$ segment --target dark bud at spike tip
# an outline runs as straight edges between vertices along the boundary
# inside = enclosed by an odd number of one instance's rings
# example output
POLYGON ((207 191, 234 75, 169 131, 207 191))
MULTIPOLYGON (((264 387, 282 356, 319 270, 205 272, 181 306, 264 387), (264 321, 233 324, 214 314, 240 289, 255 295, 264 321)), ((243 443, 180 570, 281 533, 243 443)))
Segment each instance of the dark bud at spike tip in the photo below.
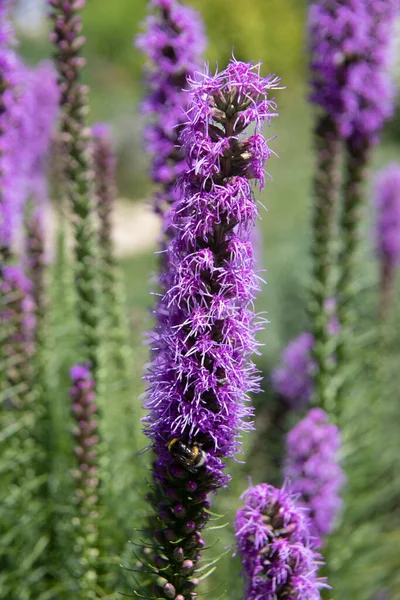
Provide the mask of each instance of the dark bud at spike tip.
POLYGON ((173 510, 176 517, 180 519, 185 517, 186 515, 186 510, 182 504, 178 504, 174 506, 173 510))
POLYGON ((185 523, 183 530, 185 534, 189 534, 193 532, 195 530, 196 526, 195 522, 193 521, 189 521, 185 523))
POLYGON ((184 561, 184 551, 182 547, 176 547, 173 552, 173 558, 175 562, 180 563, 184 561))
POLYGON ((179 538, 178 534, 174 531, 170 529, 166 529, 168 530, 165 530, 164 535, 167 540, 172 543, 176 542, 179 538))
POLYGON ((187 581, 186 584, 187 591, 190 592, 194 590, 199 584, 199 579, 195 578, 192 579, 187 581))
POLYGON ((155 556, 154 559, 154 564, 157 568, 158 569, 162 569, 168 566, 169 562, 165 559, 159 556, 155 556))
POLYGON ((174 599, 176 595, 176 591, 174 586, 170 583, 166 583, 164 586, 163 590, 166 597, 172 600, 174 599))
POLYGON ((153 534, 155 539, 158 543, 163 544, 165 543, 165 539, 164 532, 163 530, 155 530, 153 534))
POLYGON ((181 571, 186 574, 188 574, 193 570, 195 566, 192 560, 188 560, 188 559, 184 561, 183 562, 181 566, 181 571))
POLYGON ((192 481, 188 481, 185 485, 186 490, 190 492, 194 492, 197 488, 198 487, 196 483, 197 482, 192 481))

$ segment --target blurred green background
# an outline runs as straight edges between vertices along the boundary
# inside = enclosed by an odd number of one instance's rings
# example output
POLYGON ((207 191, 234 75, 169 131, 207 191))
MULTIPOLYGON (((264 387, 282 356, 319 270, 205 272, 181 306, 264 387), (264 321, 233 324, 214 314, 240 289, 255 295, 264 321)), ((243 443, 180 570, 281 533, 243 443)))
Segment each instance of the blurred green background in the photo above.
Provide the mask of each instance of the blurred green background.
MULTIPOLYGON (((313 108, 307 104, 307 64, 305 30, 307 4, 306 0, 248 0, 244 2, 221 0, 193 0, 190 4, 202 12, 209 41, 206 57, 212 69, 217 62, 222 69, 233 52, 237 59, 263 61, 263 74, 274 73, 280 76, 286 89, 276 92, 279 118, 273 120, 268 136, 273 137, 269 145, 279 157, 270 159, 267 169, 272 178, 259 200, 268 209, 260 208, 263 246, 259 265, 268 284, 264 286, 257 304, 258 311, 266 311, 271 322, 260 337, 265 346, 258 364, 265 375, 265 394, 256 400, 259 435, 245 440, 250 458, 248 465, 236 464, 228 466, 234 475, 231 490, 221 491, 214 510, 225 515, 223 521, 231 522, 239 502, 238 497, 246 489, 250 473, 255 483, 276 475, 267 452, 269 441, 267 408, 270 397, 268 374, 279 359, 279 353, 290 338, 302 331, 306 326, 310 233, 310 194, 313 164, 312 141, 313 108)), ((348 428, 344 433, 349 481, 347 496, 349 511, 344 513, 340 529, 327 552, 330 558, 330 579, 335 589, 334 597, 343 600, 373 600, 393 572, 388 599, 398 600, 400 596, 398 545, 400 540, 399 516, 391 507, 387 523, 374 529, 371 524, 383 512, 381 491, 389 477, 392 484, 390 502, 400 499, 400 485, 395 476, 398 460, 397 430, 390 423, 399 422, 400 404, 398 395, 393 395, 393 406, 385 406, 374 415, 377 433, 371 436, 370 453, 364 458, 355 452, 352 434, 359 426, 361 414, 365 415, 363 390, 351 398, 348 428), (384 444, 386 472, 382 472, 379 454, 384 444), (375 490, 366 493, 370 475, 375 490), (387 527, 392 537, 387 540, 387 527)), ((142 58, 132 44, 145 16, 147 3, 143 0, 88 0, 84 15, 84 32, 87 37, 85 80, 90 85, 91 121, 106 120, 112 123, 119 161, 118 184, 121 196, 133 202, 145 205, 152 192, 146 173, 148 161, 141 146, 143 120, 140 116, 139 103, 144 93, 141 78, 142 58)), ((143 391, 141 377, 146 359, 146 349, 141 345, 142 334, 151 324, 149 316, 151 277, 157 263, 152 251, 147 247, 131 256, 126 252, 121 260, 127 293, 127 303, 133 332, 136 388, 135 403, 143 391)), ((40 17, 42 3, 30 1, 19 4, 19 32, 21 52, 27 61, 33 63, 51 55, 46 23, 40 17)), ((233 570, 229 551, 209 584, 210 595, 219 599, 227 588, 231 600, 241 597, 241 585, 238 579, 239 565, 233 570)), ((399 128, 395 121, 384 131, 383 142, 374 153, 372 170, 367 184, 371 198, 373 171, 390 161, 400 161, 399 128)), ((371 211, 367 206, 364 230, 364 266, 361 274, 369 288, 373 288, 376 276, 370 221, 371 211)), ((229 527, 215 535, 221 539, 220 549, 232 545, 233 539, 229 527)), ((373 311, 373 291, 369 290, 363 297, 363 312, 373 311)), ((116 429, 125 417, 125 406, 112 408, 116 429)), ((131 221, 131 236, 135 238, 135 222, 131 221)))

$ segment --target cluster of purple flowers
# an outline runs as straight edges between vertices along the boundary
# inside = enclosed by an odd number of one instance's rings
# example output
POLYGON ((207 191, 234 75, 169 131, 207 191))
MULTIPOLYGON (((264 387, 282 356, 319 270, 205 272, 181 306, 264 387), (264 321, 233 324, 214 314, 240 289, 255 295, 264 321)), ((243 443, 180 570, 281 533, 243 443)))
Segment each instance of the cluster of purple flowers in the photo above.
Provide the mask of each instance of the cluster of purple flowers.
POLYGON ((242 564, 245 584, 245 600, 282 600, 286 599, 297 600, 320 600, 320 589, 326 586, 325 580, 317 577, 317 571, 322 563, 321 558, 310 546, 309 523, 305 513, 297 504, 295 498, 284 489, 277 489, 267 484, 261 484, 249 489, 244 495, 244 507, 237 512, 235 528, 238 549, 242 564))
POLYGON ((200 15, 191 8, 181 5, 175 0, 152 0, 149 6, 157 11, 146 19, 146 32, 138 36, 135 44, 147 56, 146 73, 146 80, 149 91, 148 96, 141 106, 143 111, 150 121, 145 132, 145 145, 152 158, 151 178, 163 189, 155 197, 155 210, 166 217, 169 207, 179 196, 174 187, 178 176, 184 172, 186 168, 184 153, 179 143, 179 134, 185 120, 185 110, 188 101, 187 78, 193 75, 200 62, 200 58, 205 46, 205 38, 200 15))
POLYGON ((168 307, 168 321, 159 326, 155 343, 157 348, 149 374, 149 397, 147 406, 151 411, 146 420, 146 432, 152 439, 158 455, 159 469, 171 465, 171 457, 166 444, 174 437, 201 445, 208 454, 206 471, 222 483, 223 457, 232 456, 240 448, 237 439, 238 431, 249 427, 246 421, 252 410, 246 405, 249 391, 257 391, 258 383, 254 367, 248 356, 258 348, 254 335, 259 326, 250 307, 258 284, 253 268, 253 254, 249 237, 258 214, 250 180, 256 178, 261 188, 264 183, 264 163, 271 153, 260 131, 262 124, 274 115, 275 105, 266 95, 279 81, 275 78, 261 79, 258 66, 232 61, 226 70, 213 76, 206 74, 190 82, 191 92, 187 124, 181 134, 189 168, 181 182, 181 198, 174 211, 175 237, 167 248, 174 279, 162 302, 168 307), (243 132, 253 122, 256 128, 255 133, 245 138, 243 132))
POLYGON ((390 41, 394 38, 391 34, 397 9, 397 0, 316 0, 311 6, 309 14, 309 26, 311 57, 312 89, 311 100, 322 107, 335 123, 341 136, 374 143, 385 119, 392 115, 393 107, 394 89, 388 71, 392 56, 390 41))
POLYGON ((342 505, 339 494, 345 480, 343 472, 338 463, 337 454, 341 444, 340 433, 337 427, 329 422, 328 416, 322 409, 314 408, 308 412, 305 418, 294 427, 287 436, 287 444, 285 474, 291 481, 293 493, 298 494, 300 504, 308 509, 311 525, 311 532, 314 537, 315 548, 323 545, 324 537, 332 531, 335 519, 342 505))

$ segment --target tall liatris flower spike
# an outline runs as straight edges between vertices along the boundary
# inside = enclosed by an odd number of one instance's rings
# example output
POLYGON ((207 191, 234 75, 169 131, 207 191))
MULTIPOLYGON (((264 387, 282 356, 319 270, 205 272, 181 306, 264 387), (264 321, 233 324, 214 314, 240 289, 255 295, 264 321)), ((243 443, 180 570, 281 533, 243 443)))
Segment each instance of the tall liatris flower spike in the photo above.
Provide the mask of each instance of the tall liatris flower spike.
MULTIPOLYGON (((137 36, 136 45, 147 57, 145 72, 148 89, 148 96, 141 106, 149 121, 145 135, 146 149, 152 157, 151 177, 161 188, 155 196, 154 209, 166 219, 170 206, 179 196, 174 186, 178 176, 186 170, 184 152, 179 143, 179 135, 185 120, 185 109, 188 103, 187 78, 193 76, 194 71, 198 68, 205 45, 205 39, 200 15, 191 8, 180 5, 176 0, 152 0, 149 5, 150 9, 154 9, 155 13, 146 19, 146 32, 137 36)), ((163 225, 164 234, 168 231, 169 224, 167 220, 163 225)))
POLYGON ((300 422, 289 432, 287 439, 285 475, 290 479, 292 492, 298 495, 298 502, 308 509, 308 516, 310 520, 310 530, 313 537, 313 546, 318 548, 322 546, 327 535, 332 532, 335 520, 342 505, 340 497, 340 491, 345 481, 345 476, 338 462, 338 453, 341 443, 339 429, 334 425, 329 423, 328 415, 321 409, 315 408, 309 411, 304 419, 300 422))
POLYGON ((363 199, 362 184, 371 146, 377 142, 384 121, 393 112, 393 90, 388 73, 394 19, 397 8, 397 0, 317 0, 310 6, 309 31, 311 55, 311 100, 321 108, 321 116, 317 125, 317 170, 315 184, 314 241, 314 312, 313 331, 316 341, 314 354, 318 364, 317 403, 333 409, 336 391, 334 386, 327 384, 331 375, 328 358, 332 351, 326 331, 327 316, 323 309, 323 295, 330 294, 333 283, 332 267, 335 257, 331 246, 335 234, 334 219, 339 189, 337 162, 339 156, 338 141, 344 139, 346 147, 346 175, 343 190, 343 205, 341 218, 342 244, 339 260, 339 280, 337 284, 338 315, 342 328, 337 351, 339 368, 343 363, 354 314, 351 307, 352 299, 357 290, 355 269, 358 245, 358 226, 363 199))
POLYGON ((28 175, 27 190, 31 200, 26 211, 26 236, 25 251, 26 271, 32 283, 32 296, 35 303, 37 341, 41 340, 43 323, 45 312, 45 269, 46 263, 45 256, 44 211, 48 198, 47 175, 47 162, 51 137, 54 132, 58 113, 59 93, 57 82, 57 76, 53 66, 49 63, 41 63, 32 74, 33 118, 31 137, 31 162, 28 175))
POLYGON ((379 258, 380 276, 380 313, 383 319, 387 317, 393 301, 396 271, 400 263, 400 164, 392 163, 380 171, 376 179, 375 196, 376 229, 375 233, 377 254, 379 258))
POLYGON ((98 244, 100 259, 101 283, 103 298, 103 305, 105 334, 111 341, 110 353, 118 370, 117 377, 125 380, 129 375, 130 364, 129 329, 125 323, 123 314, 124 306, 122 299, 123 295, 118 275, 118 268, 115 256, 112 235, 112 217, 117 197, 116 180, 116 158, 113 146, 111 131, 107 124, 97 123, 92 127, 96 206, 98 219, 98 244))
POLYGON ((98 424, 95 417, 98 409, 96 404, 95 383, 90 368, 83 364, 77 364, 71 369, 70 373, 72 384, 71 391, 72 409, 76 425, 73 433, 76 442, 75 451, 78 466, 75 472, 77 491, 76 498, 78 509, 78 515, 75 519, 77 535, 76 547, 78 551, 81 569, 80 584, 80 589, 83 599, 97 599, 95 592, 97 575, 96 567, 99 553, 97 544, 98 540, 98 531, 96 523, 98 519, 98 489, 99 485, 97 459, 97 448, 100 439, 97 432, 98 424))
POLYGON ((303 509, 298 507, 294 497, 284 489, 277 489, 267 484, 260 484, 250 488, 243 496, 245 505, 236 513, 235 530, 239 554, 242 563, 245 586, 245 600, 321 600, 320 589, 327 586, 324 579, 317 577, 317 570, 323 564, 320 555, 310 548, 309 522, 303 509))
POLYGON ((80 74, 85 61, 80 54, 86 39, 80 34, 82 26, 80 11, 85 7, 85 0, 48 0, 53 28, 50 38, 56 47, 55 64, 59 75, 61 115, 61 132, 65 155, 66 194, 69 198, 74 218, 73 222, 75 241, 75 282, 78 298, 77 307, 82 330, 82 354, 92 363, 94 375, 96 375, 98 339, 98 318, 96 284, 96 274, 94 238, 93 208, 92 203, 94 194, 92 165, 90 147, 90 132, 85 123, 88 110, 87 99, 87 88, 80 83, 80 74))
POLYGON ((148 399, 146 405, 150 412, 145 421, 145 432, 151 440, 156 454, 154 469, 155 491, 152 498, 159 525, 154 535, 159 552, 155 569, 165 582, 157 592, 160 597, 192 599, 197 582, 198 562, 203 545, 202 531, 209 516, 207 494, 226 484, 229 478, 224 472, 226 459, 233 456, 240 449, 239 434, 252 426, 248 421, 253 411, 247 404, 249 391, 258 391, 258 376, 249 355, 257 349, 255 333, 262 326, 252 311, 252 304, 259 281, 254 272, 252 248, 249 237, 259 213, 250 180, 264 186, 264 163, 271 153, 261 132, 262 125, 275 115, 275 102, 267 97, 269 90, 277 87, 279 81, 276 77, 261 78, 260 66, 232 61, 225 70, 213 76, 207 72, 190 81, 190 97, 186 125, 181 134, 189 168, 180 182, 181 199, 174 207, 173 224, 177 230, 168 248, 168 259, 171 266, 171 285, 160 304, 169 308, 163 322, 158 318, 153 344, 153 354, 148 376, 148 399), (245 128, 254 125, 254 133, 245 135, 245 128))

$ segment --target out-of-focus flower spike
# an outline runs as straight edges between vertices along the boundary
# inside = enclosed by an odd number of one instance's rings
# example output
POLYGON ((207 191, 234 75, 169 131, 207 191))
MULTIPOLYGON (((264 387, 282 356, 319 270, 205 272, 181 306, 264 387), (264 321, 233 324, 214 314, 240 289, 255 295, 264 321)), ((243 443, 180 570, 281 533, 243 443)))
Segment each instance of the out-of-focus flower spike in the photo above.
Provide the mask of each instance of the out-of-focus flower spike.
POLYGON ((96 206, 98 218, 98 244, 100 259, 101 281, 103 297, 103 312, 105 316, 104 326, 107 338, 111 341, 110 352, 110 358, 117 367, 116 379, 125 382, 130 379, 131 355, 129 344, 129 328, 124 318, 124 295, 116 261, 112 236, 112 218, 117 198, 116 177, 116 158, 112 140, 111 128, 106 123, 96 123, 92 127, 95 180, 96 206))
POLYGON ((80 574, 80 590, 82 597, 91 598, 96 587, 98 550, 98 528, 97 524, 99 513, 99 502, 98 491, 99 485, 98 462, 98 452, 97 448, 99 444, 98 425, 96 418, 97 411, 95 387, 95 382, 91 370, 87 364, 77 364, 69 370, 72 384, 71 390, 72 412, 76 423, 73 433, 76 444, 74 451, 77 463, 77 468, 75 472, 76 486, 76 501, 78 509, 78 517, 75 521, 77 534, 76 547, 82 570, 80 574))
POLYGON ((317 548, 323 545, 325 537, 333 530, 336 518, 342 505, 340 491, 345 481, 345 476, 338 462, 338 453, 341 444, 339 428, 329 422, 328 416, 322 409, 314 408, 309 411, 304 419, 297 424, 288 434, 286 444, 286 457, 285 474, 291 482, 291 487, 294 494, 298 494, 298 502, 308 510, 308 516, 310 520, 310 530, 313 537, 313 546, 317 548))
POLYGON ((376 250, 379 258, 380 278, 380 313, 382 318, 386 319, 393 303, 393 295, 395 287, 395 279, 397 270, 400 263, 400 164, 392 163, 380 171, 376 179, 374 201, 375 207, 375 236, 376 250))
POLYGON ((80 54, 86 39, 81 35, 82 23, 80 12, 85 7, 85 0, 47 0, 50 8, 49 15, 53 28, 50 38, 56 49, 54 61, 57 70, 60 89, 60 122, 61 139, 64 145, 65 161, 65 175, 66 195, 69 200, 73 215, 73 228, 75 239, 75 283, 77 294, 77 309, 81 325, 82 349, 81 354, 91 363, 94 377, 96 377, 99 341, 98 328, 98 296, 96 283, 97 273, 94 222, 94 179, 91 151, 91 131, 86 125, 88 109, 87 96, 88 90, 80 81, 82 68, 86 62, 80 54))
POLYGON ((244 505, 237 513, 234 525, 239 555, 242 563, 242 575, 245 581, 245 600, 283 600, 287 598, 294 600, 321 600, 320 590, 327 587, 326 580, 317 576, 317 571, 323 565, 322 557, 313 550, 310 545, 311 538, 308 519, 304 510, 297 505, 296 496, 290 494, 286 488, 279 489, 267 484, 260 484, 250 488, 243 496, 244 505))

